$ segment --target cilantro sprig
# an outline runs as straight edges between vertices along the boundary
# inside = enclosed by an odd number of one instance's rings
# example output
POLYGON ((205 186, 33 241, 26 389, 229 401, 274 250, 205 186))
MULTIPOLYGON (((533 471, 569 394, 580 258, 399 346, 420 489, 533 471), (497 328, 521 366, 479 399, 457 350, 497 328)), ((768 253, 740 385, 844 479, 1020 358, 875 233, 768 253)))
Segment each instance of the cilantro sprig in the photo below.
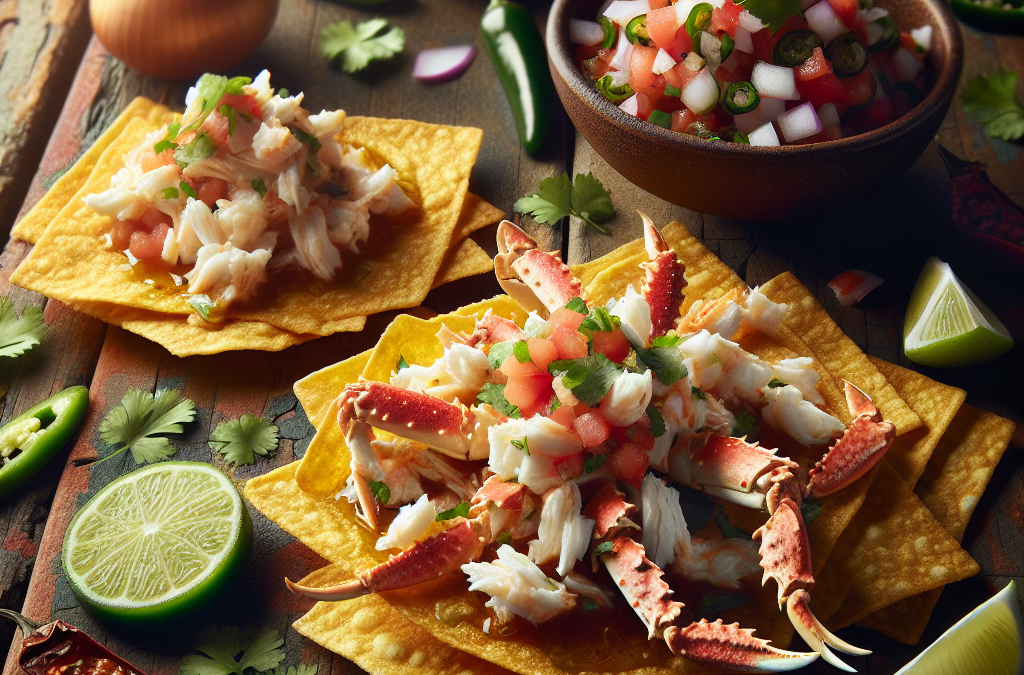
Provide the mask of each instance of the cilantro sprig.
POLYGON ((9 297, 2 297, 0 301, 0 356, 16 357, 22 354, 40 343, 45 334, 45 329, 42 308, 38 306, 26 306, 19 317, 15 312, 13 303, 9 297))
POLYGON ((508 402, 504 393, 506 384, 487 383, 483 387, 477 397, 478 403, 485 403, 490 405, 501 414, 512 419, 521 419, 521 413, 518 407, 508 402))
POLYGON ((388 22, 382 18, 376 18, 357 24, 354 28, 350 21, 342 21, 329 25, 322 30, 319 36, 319 47, 322 54, 333 62, 340 57, 341 68, 348 73, 354 73, 367 67, 371 61, 389 59, 403 50, 405 45, 405 33, 400 27, 394 27, 382 34, 378 34, 388 26, 388 22))
POLYGON ((566 172, 556 176, 547 178, 541 182, 537 193, 520 198, 514 205, 515 212, 531 214, 535 221, 539 223, 554 224, 563 218, 571 215, 577 217, 604 234, 610 234, 607 230, 597 224, 606 220, 615 214, 609 193, 592 173, 577 175, 572 181, 566 172))
POLYGON ((974 121, 984 125, 985 131, 990 137, 1011 141, 1024 137, 1024 110, 1015 97, 1018 76, 1016 72, 1002 70, 987 76, 979 76, 967 84, 961 92, 961 100, 965 114, 974 121))
POLYGON ((220 422, 210 437, 209 447, 224 456, 224 461, 233 466, 249 465, 254 464, 256 455, 266 456, 277 448, 279 436, 277 426, 257 416, 245 413, 239 419, 220 422))
POLYGON ((769 28, 769 32, 773 34, 784 24, 787 19, 793 16, 802 16, 800 0, 739 0, 738 3, 751 14, 760 19, 763 24, 769 28))
POLYGON ((435 521, 439 522, 453 519, 457 517, 461 517, 468 518, 469 514, 469 503, 464 501, 452 508, 438 513, 435 517, 435 521))
POLYGON ((165 460, 176 452, 176 448, 163 434, 175 434, 183 432, 183 424, 193 421, 195 414, 195 407, 193 401, 181 397, 180 392, 168 389, 161 389, 154 394, 147 391, 129 389, 118 404, 100 422, 100 438, 106 443, 121 447, 110 454, 100 459, 75 462, 77 466, 98 461, 105 461, 129 449, 136 464, 153 463, 165 460))
POLYGON ((557 360, 550 363, 548 369, 550 374, 563 373, 562 385, 571 390, 578 400, 592 406, 600 402, 608 392, 614 382, 622 372, 621 366, 613 362, 599 352, 583 358, 567 360, 557 360))
MULTIPOLYGON (((195 649, 202 654, 193 654, 185 656, 181 661, 180 675, 245 675, 245 671, 250 669, 261 672, 277 668, 286 656, 281 646, 285 643, 276 630, 269 628, 258 630, 254 627, 247 627, 244 631, 236 627, 223 626, 218 628, 211 626, 205 633, 195 649)), ((309 667, 305 665, 302 669, 302 675, 312 675, 309 671, 309 667)))

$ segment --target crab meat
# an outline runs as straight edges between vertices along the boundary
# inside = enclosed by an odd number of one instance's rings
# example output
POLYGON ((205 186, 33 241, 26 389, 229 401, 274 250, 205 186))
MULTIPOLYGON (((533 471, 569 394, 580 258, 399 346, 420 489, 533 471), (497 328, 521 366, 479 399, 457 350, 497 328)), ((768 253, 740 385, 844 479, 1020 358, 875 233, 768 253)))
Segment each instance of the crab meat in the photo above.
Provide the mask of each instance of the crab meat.
POLYGON ((485 605, 494 609, 499 623, 507 622, 516 614, 536 624, 547 620, 575 606, 576 595, 567 591, 565 585, 549 578, 526 556, 517 552, 507 543, 497 549, 497 558, 493 563, 473 562, 462 565, 462 569, 470 580, 470 591, 483 591, 492 597, 485 605))

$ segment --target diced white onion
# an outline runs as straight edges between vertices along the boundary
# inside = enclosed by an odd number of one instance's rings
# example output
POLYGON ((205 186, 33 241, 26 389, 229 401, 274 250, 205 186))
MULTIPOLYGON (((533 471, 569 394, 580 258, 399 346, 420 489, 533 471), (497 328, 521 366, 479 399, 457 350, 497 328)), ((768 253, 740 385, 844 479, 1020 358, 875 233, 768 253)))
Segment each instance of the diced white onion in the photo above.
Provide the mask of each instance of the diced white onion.
POLYGON ((811 103, 806 102, 780 115, 777 120, 779 128, 787 142, 793 142, 816 135, 822 131, 822 125, 811 103))
POLYGON ((905 48, 900 47, 892 57, 892 61, 896 71, 897 77, 900 82, 912 82, 917 79, 919 73, 920 67, 919 63, 912 53, 905 48))
POLYGON ((765 27, 761 20, 744 9, 740 14, 739 22, 742 27, 751 33, 755 33, 761 30, 765 27))
POLYGON ((676 64, 676 62, 670 54, 663 49, 659 49, 652 66, 652 71, 656 74, 660 75, 667 71, 672 69, 676 64))
POLYGON ((741 25, 737 25, 734 38, 735 44, 734 51, 741 51, 748 54, 753 54, 753 47, 751 35, 751 32, 741 25))
POLYGON ((637 97, 634 93, 634 95, 622 102, 619 106, 619 108, 630 115, 637 116, 638 110, 638 104, 637 97))
POLYGON ((627 69, 626 71, 609 71, 607 74, 610 78, 611 87, 615 88, 620 87, 628 83, 630 79, 630 73, 627 69))
POLYGON ((650 11, 650 7, 647 0, 617 0, 610 4, 604 12, 604 16, 613 22, 621 26, 625 26, 631 20, 637 16, 643 15, 650 11))
POLYGON ((910 33, 914 41, 919 48, 925 51, 929 51, 931 42, 933 30, 931 25, 925 25, 919 28, 911 29, 910 33))
POLYGON ((832 103, 826 103, 817 110, 817 114, 823 128, 838 128, 840 125, 840 118, 836 106, 832 103))
POLYGON ((685 87, 681 94, 681 99, 688 109, 698 115, 706 114, 714 108, 718 101, 720 93, 718 83, 706 67, 685 87))
POLYGON ((679 0, 675 5, 677 27, 684 25, 692 9, 702 0, 679 0))
POLYGON ((709 71, 713 73, 721 63, 721 40, 707 31, 700 31, 700 52, 707 60, 707 67, 709 71))
POLYGON ((828 0, 822 0, 805 11, 805 18, 809 26, 821 39, 826 44, 846 32, 847 28, 828 0))
POLYGON ((759 107, 750 112, 734 115, 733 120, 739 132, 745 135, 750 134, 753 130, 758 128, 762 123, 760 115, 760 104, 759 107))
POLYGON ((571 43, 592 46, 599 44, 604 38, 604 30, 599 24, 595 22, 576 19, 570 19, 569 28, 569 38, 571 43))
POLYGON ((761 98, 757 109, 762 123, 776 120, 785 110, 785 101, 779 99, 765 98, 761 98))
POLYGON ((619 31, 618 39, 615 49, 615 55, 609 65, 613 69, 628 72, 630 69, 633 47, 626 36, 625 29, 619 31))
POLYGON ((747 136, 751 146, 779 146, 780 144, 778 137, 772 124, 769 122, 754 130, 747 136))
POLYGON ((875 22, 889 14, 888 10, 881 7, 871 7, 869 8, 858 10, 858 16, 863 23, 870 23, 875 22))
POLYGON ((765 97, 786 100, 798 100, 800 96, 795 85, 795 74, 793 68, 768 64, 759 60, 754 66, 751 81, 761 97, 765 97))

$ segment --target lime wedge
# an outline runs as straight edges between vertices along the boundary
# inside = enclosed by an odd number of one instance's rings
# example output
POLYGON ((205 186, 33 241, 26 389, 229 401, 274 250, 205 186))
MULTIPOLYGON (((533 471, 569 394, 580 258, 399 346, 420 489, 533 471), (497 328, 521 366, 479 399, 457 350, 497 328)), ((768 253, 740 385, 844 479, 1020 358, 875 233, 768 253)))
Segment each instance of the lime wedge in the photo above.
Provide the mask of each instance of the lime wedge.
POLYGON ((899 671, 898 675, 1017 675, 1024 666, 1024 627, 1015 584, 1012 580, 1006 587, 954 625, 916 658, 899 671))
POLYGON ((164 462, 124 475, 100 490, 74 517, 65 536, 62 554, 64 574, 84 607, 111 626, 132 631, 159 630, 181 625, 207 611, 227 594, 244 571, 252 546, 252 524, 243 500, 229 478, 209 464, 189 462, 164 462))
POLYGON ((1008 351, 1014 343, 1007 330, 999 320, 953 273, 948 264, 932 256, 926 262, 912 292, 904 323, 904 349, 908 358, 923 365, 942 367, 956 367, 974 365, 994 358, 1008 351))

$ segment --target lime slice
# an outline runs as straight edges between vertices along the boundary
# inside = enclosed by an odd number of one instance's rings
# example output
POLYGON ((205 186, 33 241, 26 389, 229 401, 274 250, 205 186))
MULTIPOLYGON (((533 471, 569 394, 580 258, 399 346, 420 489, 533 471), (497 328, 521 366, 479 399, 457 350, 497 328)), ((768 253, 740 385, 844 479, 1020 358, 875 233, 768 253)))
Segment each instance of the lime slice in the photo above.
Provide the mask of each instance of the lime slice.
POLYGON ((904 349, 908 358, 923 365, 942 367, 956 367, 974 365, 994 358, 1008 351, 1014 343, 1007 330, 999 320, 953 273, 948 264, 932 256, 927 261, 914 287, 904 321, 904 349))
POLYGON ((1017 675, 1024 666, 1024 627, 1015 584, 1012 580, 1004 589, 974 610, 948 630, 916 658, 899 671, 896 675, 974 675, 982 673, 986 675, 1017 675))
POLYGON ((74 517, 65 536, 62 555, 63 572, 82 604, 100 619, 117 628, 134 631, 158 630, 181 625, 207 611, 224 597, 243 573, 252 548, 252 524, 243 501, 230 479, 210 464, 187 462, 164 462, 124 475, 100 490, 74 517))

